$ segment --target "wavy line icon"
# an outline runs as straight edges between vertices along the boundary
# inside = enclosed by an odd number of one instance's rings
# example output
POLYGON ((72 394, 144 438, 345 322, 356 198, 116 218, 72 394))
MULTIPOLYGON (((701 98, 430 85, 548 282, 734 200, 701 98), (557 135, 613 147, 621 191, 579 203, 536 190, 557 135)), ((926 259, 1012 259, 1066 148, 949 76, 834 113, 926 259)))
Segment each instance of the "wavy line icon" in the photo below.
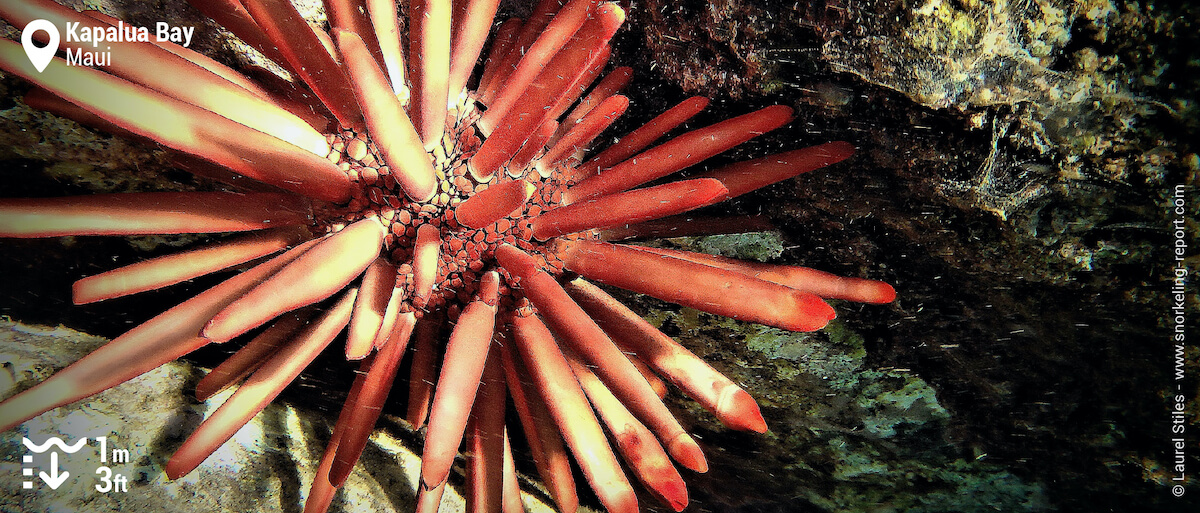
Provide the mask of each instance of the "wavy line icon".
POLYGON ((35 444, 32 440, 23 437, 22 441, 26 448, 35 453, 42 453, 56 445, 59 449, 68 454, 72 454, 79 451, 87 442, 87 438, 82 438, 76 441, 75 445, 68 445, 57 437, 52 437, 48 439, 41 445, 35 444))

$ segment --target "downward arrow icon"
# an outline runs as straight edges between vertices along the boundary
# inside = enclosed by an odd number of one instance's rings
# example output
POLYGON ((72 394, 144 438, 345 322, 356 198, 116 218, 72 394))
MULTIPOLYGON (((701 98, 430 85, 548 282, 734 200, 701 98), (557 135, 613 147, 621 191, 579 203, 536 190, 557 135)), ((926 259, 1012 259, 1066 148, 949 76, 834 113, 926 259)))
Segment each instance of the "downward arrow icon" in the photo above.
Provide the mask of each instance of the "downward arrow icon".
POLYGON ((40 476, 52 489, 56 489, 63 484, 70 474, 67 470, 59 473, 58 464, 58 456, 57 452, 50 452, 51 470, 51 474, 48 474, 44 471, 40 472, 40 476))

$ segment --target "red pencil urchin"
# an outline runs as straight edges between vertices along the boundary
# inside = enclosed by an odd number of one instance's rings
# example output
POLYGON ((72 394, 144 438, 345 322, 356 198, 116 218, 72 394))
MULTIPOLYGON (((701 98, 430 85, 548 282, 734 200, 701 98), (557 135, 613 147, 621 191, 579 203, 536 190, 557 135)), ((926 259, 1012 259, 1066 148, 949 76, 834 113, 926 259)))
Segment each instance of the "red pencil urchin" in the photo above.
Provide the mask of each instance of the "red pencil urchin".
MULTIPOLYGON (((207 246, 113 270, 75 283, 76 303, 113 299, 247 264, 253 266, 126 333, 45 381, 0 404, 6 430, 47 410, 90 396, 209 344, 231 341, 264 326, 248 343, 196 385, 201 399, 240 382, 240 388, 183 443, 165 468, 172 479, 190 472, 277 395, 344 330, 346 359, 363 360, 308 497, 306 511, 324 511, 360 456, 410 343, 414 347, 407 418, 415 427, 430 425, 423 449, 419 510, 436 511, 456 452, 467 444, 470 508, 501 510, 512 480, 505 412, 510 397, 538 468, 561 511, 577 505, 567 454, 568 447, 605 508, 616 513, 637 510, 635 495, 602 430, 604 425, 626 465, 649 491, 677 511, 687 505, 687 491, 672 461, 699 473, 708 469, 704 454, 660 399, 664 377, 733 429, 762 432, 768 428, 750 395, 592 283, 599 282, 724 316, 796 331, 821 329, 835 314, 821 297, 887 303, 895 294, 886 283, 692 253, 616 243, 671 231, 722 232, 740 221, 683 222, 676 216, 842 160, 854 153, 850 143, 834 142, 733 164, 689 179, 646 186, 791 121, 791 108, 772 106, 652 144, 705 108, 706 98, 688 99, 584 161, 587 148, 629 105, 617 91, 629 80, 629 68, 607 69, 610 39, 624 20, 622 8, 611 2, 542 0, 528 19, 499 23, 477 78, 474 69, 492 28, 498 0, 411 2, 407 45, 403 50, 393 0, 327 0, 331 32, 312 30, 287 0, 197 1, 194 5, 289 71, 297 81, 255 81, 202 55, 168 43, 111 43, 111 66, 94 69, 54 62, 38 73, 15 42, 0 41, 0 67, 35 83, 28 102, 93 126, 158 143, 179 152, 181 167, 230 184, 228 191, 111 194, 69 198, 0 200, 0 237, 247 232, 207 246), (443 323, 453 324, 436 379, 438 337, 443 323)), ((103 29, 117 21, 41 0, 0 5, 0 15, 20 28, 36 18, 103 29)))

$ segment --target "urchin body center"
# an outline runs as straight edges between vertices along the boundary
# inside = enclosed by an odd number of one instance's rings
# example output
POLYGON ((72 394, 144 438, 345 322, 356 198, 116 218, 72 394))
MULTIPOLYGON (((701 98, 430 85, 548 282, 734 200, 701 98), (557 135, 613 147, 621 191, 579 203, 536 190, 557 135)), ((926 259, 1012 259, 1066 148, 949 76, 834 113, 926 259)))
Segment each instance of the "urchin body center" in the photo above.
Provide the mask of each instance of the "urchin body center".
MULTIPOLYGON (((316 209, 314 232, 334 233, 363 218, 376 218, 388 229, 382 255, 399 268, 397 287, 406 287, 412 298, 412 265, 419 227, 434 227, 439 232, 438 260, 432 295, 428 303, 415 309, 410 301, 400 309, 429 311, 452 304, 456 311, 471 300, 478 290, 481 276, 495 267, 494 252, 501 244, 512 244, 536 256, 553 274, 562 274, 562 267, 551 251, 552 241, 538 241, 533 235, 528 219, 560 206, 567 184, 554 172, 539 171, 535 166, 513 163, 486 181, 478 180, 468 172, 467 161, 481 145, 481 136, 475 123, 480 117, 471 100, 467 99, 448 115, 444 137, 428 151, 436 173, 437 191, 428 201, 415 201, 406 196, 394 174, 367 133, 347 130, 326 135, 331 148, 328 159, 339 167, 356 186, 351 200, 344 206, 331 205, 316 209), (464 227, 455 217, 457 207, 476 194, 498 184, 519 179, 533 185, 536 190, 525 204, 490 225, 479 228, 464 227)), ((502 302, 512 301, 511 288, 501 285, 502 302)), ((568 238, 596 238, 590 233, 581 233, 568 238)))

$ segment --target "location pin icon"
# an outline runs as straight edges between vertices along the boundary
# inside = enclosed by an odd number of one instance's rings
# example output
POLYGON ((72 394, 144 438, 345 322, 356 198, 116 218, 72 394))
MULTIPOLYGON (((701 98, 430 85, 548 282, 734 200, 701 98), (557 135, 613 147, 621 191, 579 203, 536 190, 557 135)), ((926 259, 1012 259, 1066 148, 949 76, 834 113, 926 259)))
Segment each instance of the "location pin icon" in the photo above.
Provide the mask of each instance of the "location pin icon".
POLYGON ((60 33, 52 22, 42 19, 36 19, 27 24, 22 32, 22 44, 28 57, 39 73, 44 70, 56 55, 60 41, 60 33), (37 47, 33 40, 33 34, 40 30, 47 33, 48 44, 44 47, 37 47))

